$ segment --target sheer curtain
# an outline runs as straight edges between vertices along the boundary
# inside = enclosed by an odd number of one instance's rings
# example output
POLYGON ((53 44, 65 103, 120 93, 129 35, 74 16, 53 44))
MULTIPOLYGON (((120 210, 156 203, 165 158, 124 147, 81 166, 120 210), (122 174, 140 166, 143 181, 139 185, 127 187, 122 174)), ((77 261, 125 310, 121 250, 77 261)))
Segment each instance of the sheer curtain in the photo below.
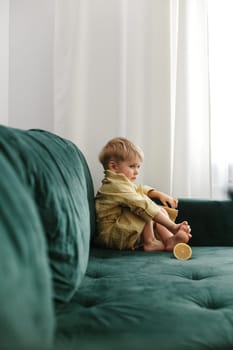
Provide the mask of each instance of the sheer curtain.
POLYGON ((207 18, 206 1, 186 0, 78 0, 70 0, 66 2, 56 1, 55 32, 55 121, 56 131, 76 141, 86 153, 97 185, 103 175, 97 160, 98 152, 107 139, 117 135, 129 137, 142 146, 146 156, 141 180, 176 196, 209 197, 211 193, 209 113, 207 40, 207 18))
POLYGON ((208 5, 209 39, 209 60, 210 82, 210 99, 211 113, 212 141, 211 145, 212 149, 213 183, 213 197, 221 197, 226 194, 227 189, 233 185, 233 139, 232 135, 233 123, 233 100, 232 96, 233 76, 233 46, 232 42, 233 24, 232 20, 233 4, 232 0, 209 0, 208 5))
POLYGON ((204 0, 199 1, 195 0, 171 1, 171 64, 172 62, 171 70, 172 74, 171 78, 173 133, 173 165, 171 177, 172 185, 172 191, 175 195, 185 197, 211 197, 212 193, 211 164, 210 134, 209 95, 208 49, 207 2, 204 0))
POLYGON ((1 100, 0 107, 0 122, 11 126, 26 128, 36 127, 48 129, 74 141, 85 152, 94 180, 94 186, 98 187, 103 174, 97 158, 99 150, 108 139, 117 135, 129 137, 143 147, 146 156, 140 181, 148 184, 179 197, 224 197, 228 185, 232 182, 231 127, 232 111, 231 100, 231 84, 233 75, 231 41, 232 26, 230 16, 232 12, 232 0, 51 0, 20 1, 2 0, 0 4, 0 36, 1 40, 0 61, 1 78, 0 83, 1 100))
POLYGON ((55 42, 55 120, 56 131, 74 140, 86 154, 92 171, 96 186, 98 186, 103 175, 97 159, 99 150, 109 138, 119 135, 128 137, 141 145, 145 152, 146 156, 142 175, 140 180, 170 192, 171 153, 170 82, 170 34, 169 30, 170 16, 170 0, 155 1, 151 0, 70 0, 66 2, 56 1, 55 42))

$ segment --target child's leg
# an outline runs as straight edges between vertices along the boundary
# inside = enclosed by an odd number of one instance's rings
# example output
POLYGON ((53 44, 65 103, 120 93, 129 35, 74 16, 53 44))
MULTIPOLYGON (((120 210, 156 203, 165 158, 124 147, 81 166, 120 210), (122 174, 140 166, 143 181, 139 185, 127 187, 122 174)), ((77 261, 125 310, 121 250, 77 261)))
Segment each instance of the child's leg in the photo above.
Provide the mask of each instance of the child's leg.
MULTIPOLYGON (((158 223, 156 223, 156 230, 161 239, 165 246, 165 250, 170 251, 172 251, 174 247, 177 243, 187 243, 189 240, 191 236, 190 234, 190 230, 189 226, 185 224, 181 224, 175 235, 171 232, 164 226, 158 223)), ((168 217, 169 217, 167 211, 162 208, 161 207, 162 213, 168 217)))
POLYGON ((144 244, 144 250, 150 252, 156 251, 160 251, 165 249, 164 243, 160 241, 155 238, 154 233, 154 227, 153 229, 154 223, 155 222, 151 221, 146 224, 145 225, 142 233, 144 244))
POLYGON ((179 231, 174 235, 168 239, 166 243, 166 247, 165 250, 170 251, 172 251, 175 245, 179 243, 188 243, 188 242, 191 237, 191 235, 189 229, 188 230, 187 225, 181 225, 179 231))

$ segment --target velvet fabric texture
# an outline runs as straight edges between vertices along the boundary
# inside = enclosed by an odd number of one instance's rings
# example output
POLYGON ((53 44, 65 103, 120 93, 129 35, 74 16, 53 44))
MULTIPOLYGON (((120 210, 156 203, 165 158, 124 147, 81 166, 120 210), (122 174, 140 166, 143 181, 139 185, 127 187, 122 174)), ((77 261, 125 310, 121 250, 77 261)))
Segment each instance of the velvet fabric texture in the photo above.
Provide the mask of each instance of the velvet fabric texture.
POLYGON ((187 261, 176 260, 172 253, 164 252, 148 253, 141 251, 123 251, 92 249, 87 273, 82 285, 70 303, 57 311, 57 318, 58 324, 56 340, 58 344, 63 343, 64 349, 71 344, 75 344, 86 349, 90 344, 90 336, 94 344, 102 344, 103 349, 107 349, 107 344, 113 344, 108 348, 115 349, 149 349, 197 350, 208 349, 226 349, 233 345, 233 247, 193 247, 193 258, 187 261))
POLYGON ((176 260, 172 253, 166 252, 147 253, 142 251, 122 251, 92 248, 87 272, 83 282, 70 304, 57 308, 57 323, 56 342, 63 345, 64 349, 69 345, 72 350, 72 344, 87 349, 91 349, 91 343, 100 348, 125 349, 144 349, 176 350, 233 349, 233 247, 233 204, 231 200, 179 199, 179 216, 177 221, 188 220, 192 228, 192 238, 190 242, 193 252, 192 258, 187 261, 176 260))
POLYGON ((178 221, 188 220, 192 228, 192 238, 190 242, 193 251, 192 258, 186 261, 177 260, 170 251, 149 253, 142 250, 128 251, 98 248, 93 245, 95 224, 94 197, 92 181, 86 160, 78 148, 69 141, 45 131, 33 130, 27 131, 0 126, 0 240, 0 274, 1 278, 0 291, 1 304, 0 315, 0 347, 9 350, 75 350, 79 349, 92 350, 142 350, 204 350, 209 349, 220 350, 233 349, 233 205, 231 200, 220 201, 201 199, 180 199, 178 221))
POLYGON ((43 230, 38 213, 30 194, 21 184, 11 166, 0 152, 0 169, 1 174, 0 189, 0 237, 1 241, 0 248, 0 274, 1 278, 0 297, 1 304, 0 313, 0 349, 7 349, 18 349, 31 350, 31 349, 47 347, 53 345, 54 329, 55 325, 53 305, 51 297, 52 289, 50 270, 46 251, 47 249, 43 230))
POLYGON ((88 262, 90 238, 93 234, 95 222, 94 197, 92 182, 88 167, 81 151, 72 143, 46 131, 34 130, 27 131, 1 126, 0 131, 0 143, 1 151, 11 164, 23 186, 27 188, 33 198, 38 210, 45 233, 48 246, 48 252, 53 281, 54 299, 68 302, 79 286, 85 274, 88 262))
POLYGON ((195 246, 233 246, 233 200, 220 200, 198 199, 180 199, 179 204, 179 214, 177 219, 177 223, 187 219, 190 224, 192 229, 192 238, 190 241, 190 245, 195 246))

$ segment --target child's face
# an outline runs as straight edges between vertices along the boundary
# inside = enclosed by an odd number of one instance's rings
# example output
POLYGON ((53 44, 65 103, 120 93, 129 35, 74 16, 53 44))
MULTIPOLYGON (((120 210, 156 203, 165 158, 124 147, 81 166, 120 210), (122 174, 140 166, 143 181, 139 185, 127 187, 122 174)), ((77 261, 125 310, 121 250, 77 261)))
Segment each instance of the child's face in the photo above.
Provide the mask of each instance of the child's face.
POLYGON ((122 173, 132 182, 136 180, 138 175, 139 175, 139 171, 142 164, 142 163, 139 158, 135 158, 137 159, 119 162, 116 164, 115 165, 115 172, 118 173, 122 173))

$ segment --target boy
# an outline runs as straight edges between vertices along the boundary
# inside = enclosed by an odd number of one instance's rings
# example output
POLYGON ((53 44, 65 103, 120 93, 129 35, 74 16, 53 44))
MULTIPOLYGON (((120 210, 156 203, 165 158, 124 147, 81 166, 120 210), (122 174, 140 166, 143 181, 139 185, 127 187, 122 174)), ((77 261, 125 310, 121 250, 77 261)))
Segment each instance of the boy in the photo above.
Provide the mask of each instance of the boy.
POLYGON ((177 215, 177 199, 171 197, 148 186, 142 185, 137 186, 133 183, 137 178, 144 156, 142 150, 136 145, 126 138, 114 138, 106 144, 99 155, 99 159, 103 166, 106 175, 102 181, 102 185, 98 191, 96 197, 97 235, 95 242, 96 244, 115 249, 136 249, 142 247, 145 251, 149 252, 165 250, 172 251, 175 245, 180 242, 187 243, 191 237, 190 231, 190 227, 186 221, 176 224, 174 221, 177 215), (150 199, 158 198, 165 207, 157 205, 150 199))

